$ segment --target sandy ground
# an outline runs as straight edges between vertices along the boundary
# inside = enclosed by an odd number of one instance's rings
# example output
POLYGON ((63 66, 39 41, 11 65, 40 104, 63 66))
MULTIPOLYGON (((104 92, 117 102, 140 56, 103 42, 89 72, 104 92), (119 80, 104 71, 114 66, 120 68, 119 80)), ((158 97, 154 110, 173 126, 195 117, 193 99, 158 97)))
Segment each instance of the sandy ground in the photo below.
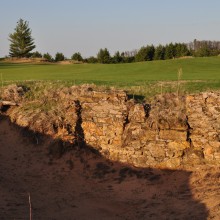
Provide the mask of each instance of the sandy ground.
POLYGON ((32 134, 12 124, 6 118, 0 117, 0 220, 6 220, 29 219, 29 192, 31 197, 33 219, 52 220, 61 219, 69 220, 80 219, 85 220, 132 219, 197 219, 201 220, 210 219, 220 220, 220 168, 201 166, 185 170, 134 169, 118 163, 107 161, 103 158, 95 153, 85 149, 74 149, 66 153, 62 158, 56 159, 48 155, 48 145, 52 140, 48 137, 36 137, 32 134))

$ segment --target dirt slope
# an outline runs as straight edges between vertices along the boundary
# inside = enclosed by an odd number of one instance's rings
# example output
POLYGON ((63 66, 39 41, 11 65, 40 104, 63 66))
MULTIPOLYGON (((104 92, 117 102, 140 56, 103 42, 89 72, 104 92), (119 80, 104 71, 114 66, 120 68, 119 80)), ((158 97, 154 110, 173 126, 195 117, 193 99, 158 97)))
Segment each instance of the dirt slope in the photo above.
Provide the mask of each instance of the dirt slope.
POLYGON ((73 149, 65 154, 62 158, 56 159, 48 154, 48 146, 53 141, 49 137, 41 136, 36 137, 30 132, 24 130, 10 123, 7 118, 0 117, 0 124, 0 220, 21 219, 29 219, 29 215, 28 192, 31 195, 33 219, 39 219, 46 220, 52 219, 56 220, 63 219, 67 220, 78 219, 86 220, 89 219, 161 219, 220 219, 220 167, 208 167, 200 166, 185 170, 132 169, 121 164, 104 160, 102 157, 86 149, 73 149))

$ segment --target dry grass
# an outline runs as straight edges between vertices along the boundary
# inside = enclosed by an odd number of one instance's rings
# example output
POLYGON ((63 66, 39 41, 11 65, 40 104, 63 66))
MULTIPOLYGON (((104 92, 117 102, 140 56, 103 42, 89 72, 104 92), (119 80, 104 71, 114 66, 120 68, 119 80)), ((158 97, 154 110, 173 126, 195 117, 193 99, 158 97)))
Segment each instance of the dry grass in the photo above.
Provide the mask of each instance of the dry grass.
POLYGON ((7 58, 5 59, 4 59, 3 63, 7 63, 22 64, 27 64, 25 63, 29 64, 28 63, 32 64, 41 63, 49 63, 43 58, 7 58))

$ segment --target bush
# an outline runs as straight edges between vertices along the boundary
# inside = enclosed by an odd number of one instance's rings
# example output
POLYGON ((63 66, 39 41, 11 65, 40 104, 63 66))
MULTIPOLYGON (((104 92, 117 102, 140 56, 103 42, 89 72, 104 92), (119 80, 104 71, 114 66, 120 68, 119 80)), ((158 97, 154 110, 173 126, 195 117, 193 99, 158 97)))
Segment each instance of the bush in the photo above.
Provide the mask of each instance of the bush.
POLYGON ((98 62, 97 58, 96 58, 93 56, 90 57, 85 60, 85 62, 90 63, 97 63, 98 62))
POLYGON ((37 51, 35 52, 33 52, 31 56, 33 58, 42 58, 42 54, 37 51))
POLYGON ((52 57, 49 53, 47 53, 43 55, 43 58, 49 62, 53 62, 54 61, 52 57))
POLYGON ((57 52, 55 56, 55 62, 63 61, 65 58, 63 54, 64 53, 61 53, 57 52))
POLYGON ((80 53, 78 52, 79 53, 74 53, 71 58, 72 60, 79 61, 83 61, 83 59, 80 53))

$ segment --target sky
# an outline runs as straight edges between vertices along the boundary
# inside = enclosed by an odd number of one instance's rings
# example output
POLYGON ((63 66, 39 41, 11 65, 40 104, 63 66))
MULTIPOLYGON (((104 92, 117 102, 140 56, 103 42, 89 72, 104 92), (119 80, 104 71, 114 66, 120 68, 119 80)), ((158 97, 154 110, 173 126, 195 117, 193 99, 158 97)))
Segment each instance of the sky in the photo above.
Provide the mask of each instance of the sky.
POLYGON ((9 47, 8 34, 13 33, 17 21, 21 18, 29 22, 29 26, 32 31, 32 36, 36 45, 36 50, 42 53, 48 52, 54 56, 56 52, 62 52, 66 57, 70 57, 74 52, 80 52, 83 57, 96 56, 100 48, 107 48, 112 55, 117 51, 130 51, 134 49, 138 49, 145 45, 154 44, 154 45, 178 42, 183 42, 188 43, 195 39, 202 40, 220 40, 220 0, 132 0, 32 0, 0 0, 0 58, 9 54, 9 47))

